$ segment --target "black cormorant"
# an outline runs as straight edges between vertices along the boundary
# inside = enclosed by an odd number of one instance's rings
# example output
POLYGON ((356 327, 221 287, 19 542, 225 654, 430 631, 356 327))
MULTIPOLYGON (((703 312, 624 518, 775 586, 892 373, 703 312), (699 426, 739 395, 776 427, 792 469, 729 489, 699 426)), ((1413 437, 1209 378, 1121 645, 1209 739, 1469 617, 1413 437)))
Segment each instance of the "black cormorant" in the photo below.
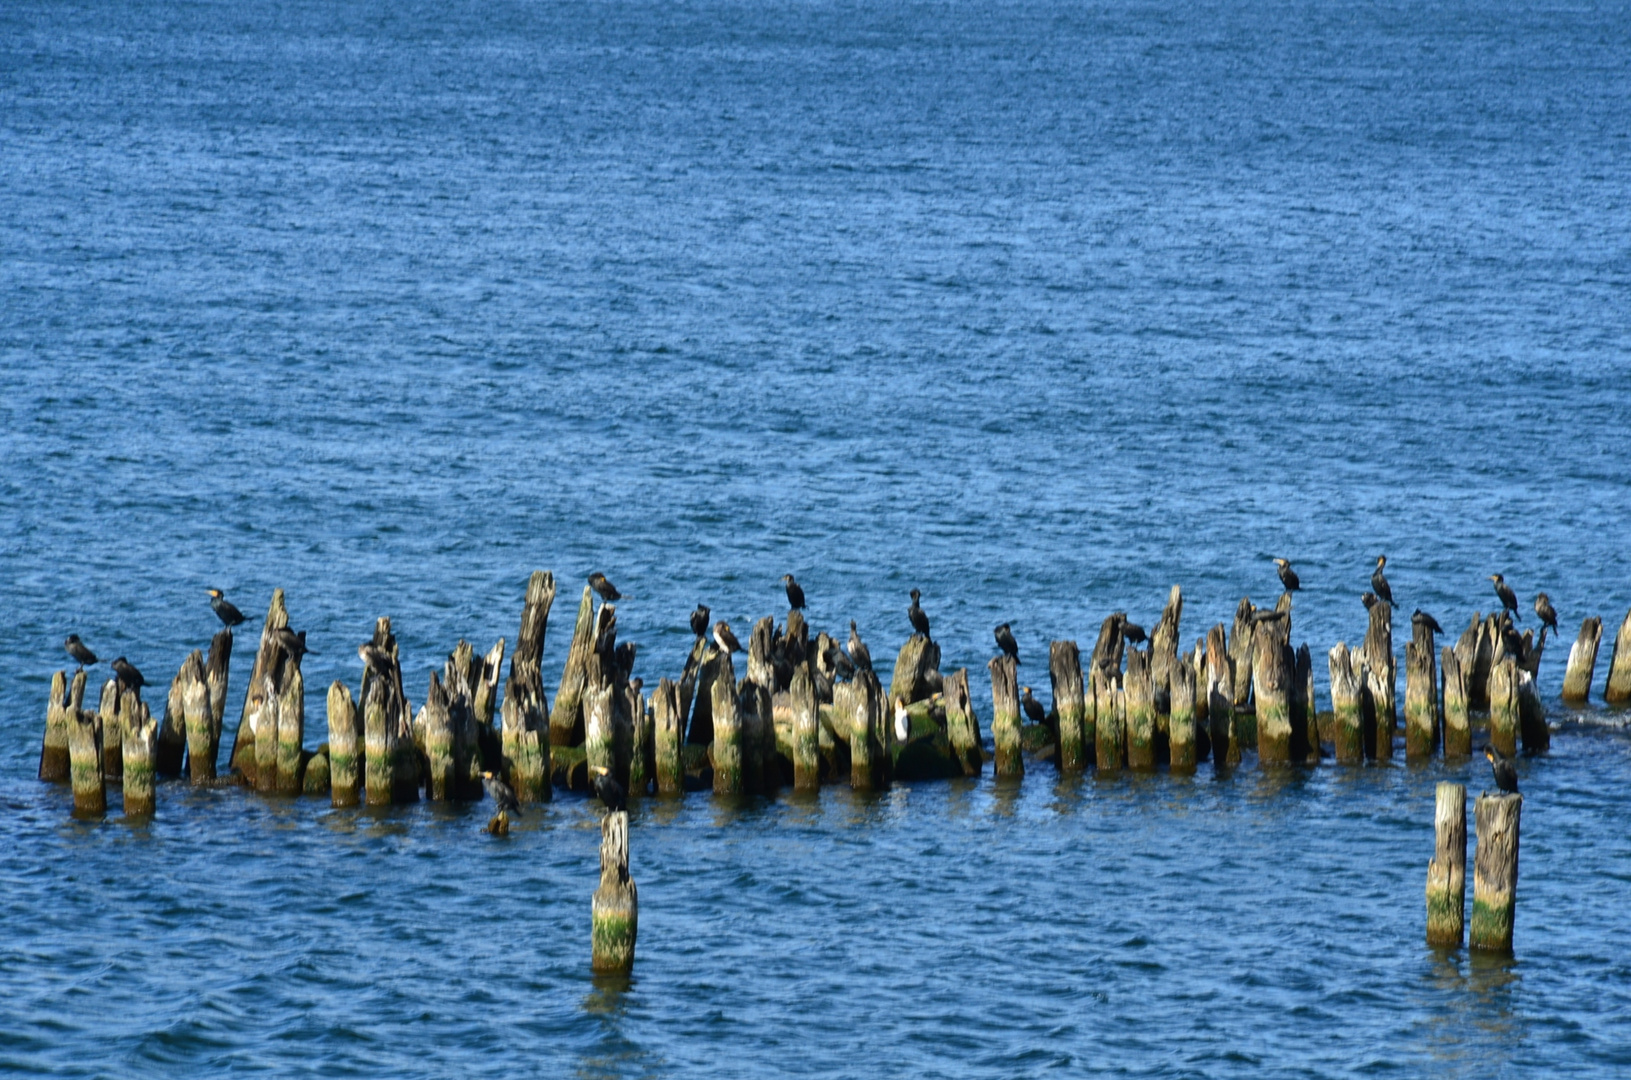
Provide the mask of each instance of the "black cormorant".
POLYGON ((1494 588, 1505 609, 1511 611, 1515 621, 1519 619, 1517 598, 1514 591, 1505 581, 1501 574, 1492 574, 1489 579, 1494 583, 1494 588))
POLYGON ((609 770, 603 766, 594 766, 591 770, 591 788, 609 812, 627 811, 627 797, 623 788, 610 774, 609 770))
POLYGON ((1423 625, 1436 634, 1443 634, 1443 629, 1434 617, 1417 608, 1412 615, 1412 623, 1423 625))
POLYGON ((1123 639, 1134 644, 1142 643, 1147 640, 1147 634, 1144 628, 1138 624, 1130 622, 1125 615, 1121 614, 1119 621, 1120 631, 1123 639))
POLYGON ((145 681, 141 672, 121 656, 114 660, 111 665, 121 686, 132 689, 139 689, 145 686, 145 681))
POLYGON ((700 639, 707 635, 710 615, 710 609, 705 604, 699 604, 690 616, 690 626, 695 637, 700 639))
POLYGON ((850 620, 850 635, 848 641, 848 654, 851 661, 857 668, 864 670, 872 670, 872 662, 868 648, 859 636, 855 620, 850 620))
POLYGON ((1259 609, 1253 612, 1251 621, 1254 625, 1281 620, 1289 616, 1289 611, 1279 608, 1273 609, 1259 609))
POLYGON ((491 771, 485 771, 481 774, 483 786, 487 794, 494 801, 497 812, 501 814, 514 814, 521 817, 522 811, 513 789, 504 781, 491 771))
POLYGON ((1518 780, 1514 757, 1506 755, 1492 745, 1486 745, 1486 757, 1491 763, 1493 775, 1498 788, 1501 792, 1518 793, 1518 780))
POLYGON ((1391 605, 1394 604, 1390 586, 1384 574, 1387 558, 1384 554, 1378 558, 1370 580, 1372 589, 1376 596, 1391 605))
POLYGON ((805 605, 805 597, 802 588, 795 580, 792 574, 785 574, 782 579, 785 589, 790 609, 803 609, 805 605))
POLYGON ((1041 703, 1034 698, 1031 687, 1027 686, 1022 688, 1021 704, 1027 718, 1032 722, 1038 724, 1045 723, 1046 713, 1041 703))
POLYGON ((848 681, 853 679, 857 670, 856 665, 844 650, 834 645, 828 653, 828 659, 832 666, 836 677, 848 681))
POLYGON ((1012 635, 1009 623, 1003 623, 994 628, 994 639, 1003 653, 1013 658, 1016 664, 1020 663, 1017 643, 1012 635))
POLYGON ((717 646, 728 653, 733 653, 742 650, 742 646, 732 632, 728 622, 721 620, 714 623, 713 634, 714 640, 717 646))
POLYGON ((1293 592, 1300 590, 1300 580, 1287 559, 1274 557, 1273 561, 1277 567, 1278 575, 1286 591, 1293 592))
POLYGON ((1554 634, 1558 632, 1557 614, 1547 594, 1543 592, 1537 595, 1533 605, 1536 614, 1544 625, 1550 626, 1554 634))
POLYGON ((81 640, 77 634, 69 634, 64 642, 64 648, 77 663, 83 666, 93 666, 99 662, 98 657, 81 640))
POLYGON ((223 592, 218 589, 211 588, 206 591, 211 598, 211 607, 225 626, 229 628, 235 627, 245 622, 245 616, 237 607, 225 599, 223 592))
POLYGON ((914 588, 910 590, 911 604, 908 610, 908 616, 911 624, 916 632, 922 634, 926 639, 930 639, 930 622, 926 613, 920 605, 920 591, 914 588))
POLYGON ((594 572, 587 577, 587 584, 606 602, 615 602, 622 599, 622 595, 610 581, 601 572, 594 572))

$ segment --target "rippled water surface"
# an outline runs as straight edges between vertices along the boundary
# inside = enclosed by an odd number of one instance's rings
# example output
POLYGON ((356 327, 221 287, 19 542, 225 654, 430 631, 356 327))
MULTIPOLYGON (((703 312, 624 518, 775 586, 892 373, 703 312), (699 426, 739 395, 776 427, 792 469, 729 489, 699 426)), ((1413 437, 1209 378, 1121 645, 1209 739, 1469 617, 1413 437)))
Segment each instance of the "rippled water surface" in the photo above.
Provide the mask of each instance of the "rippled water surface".
MULTIPOLYGON (((986 724, 991 625, 1013 622, 1028 680, 1045 684, 1046 641, 1090 638, 1113 608, 1152 623, 1172 582, 1186 588, 1185 639, 1278 590, 1269 556, 1289 555, 1303 576, 1294 637, 1317 650, 1362 637, 1369 564, 1384 551, 1400 608, 1427 608, 1454 630, 1492 603, 1487 573, 1553 596, 1569 637, 1588 613, 1608 622, 1597 682, 1631 597, 1631 183, 1631 19, 1623 5, 876 3, 10 3, 0 17, 0 1069, 90 1075, 217 1074, 227 1069, 390 1075, 1020 1076, 1097 1071, 1144 1075, 1621 1075, 1631 1063, 1631 743, 1616 714, 1557 703, 1566 646, 1549 646, 1541 674, 1557 728, 1550 756, 1527 761, 1516 957, 1499 963, 1422 945, 1434 782, 1488 776, 1472 764, 1137 777, 914 784, 868 800, 829 786, 817 802, 646 801, 632 815, 642 925, 633 981, 598 985, 588 974, 588 898, 597 880, 595 812, 576 795, 530 811, 506 843, 479 834, 486 806, 418 806, 375 813, 165 785, 152 823, 71 821, 67 792, 34 781, 47 685, 69 630, 163 683, 215 627, 202 590, 217 585, 257 616, 277 585, 311 640, 308 744, 320 740, 323 686, 358 676, 352 651, 381 613, 394 617, 414 693, 456 640, 514 639, 526 574, 548 567, 568 586, 602 568, 631 596, 618 613, 648 682, 679 671, 698 599, 739 625, 781 609, 780 574, 798 574, 818 629, 858 622, 882 662, 906 635, 905 590, 921 587, 949 667, 969 666, 986 724)), ((571 599, 557 606, 545 671, 559 672, 571 599)))

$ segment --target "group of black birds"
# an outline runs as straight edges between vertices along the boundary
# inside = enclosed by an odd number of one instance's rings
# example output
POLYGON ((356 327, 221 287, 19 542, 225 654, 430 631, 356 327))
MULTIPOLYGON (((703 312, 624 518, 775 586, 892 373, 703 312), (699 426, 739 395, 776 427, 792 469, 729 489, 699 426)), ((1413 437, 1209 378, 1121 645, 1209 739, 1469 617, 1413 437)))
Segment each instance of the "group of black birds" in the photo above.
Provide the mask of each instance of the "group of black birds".
MULTIPOLYGON (((1387 556, 1379 555, 1370 578, 1371 590, 1361 597, 1364 606, 1369 609, 1379 600, 1393 607, 1394 599, 1390 584, 1385 575, 1387 556)), ((1500 573, 1488 575, 1504 611, 1510 612, 1514 622, 1521 621, 1517 594, 1500 573)), ((1542 625, 1554 634, 1558 632, 1558 615, 1549 597, 1544 591, 1535 596, 1533 608, 1542 625)), ((1300 579, 1287 559, 1277 557, 1272 560, 1277 568, 1279 578, 1287 593, 1300 590, 1300 579)), ((1442 628, 1434 618, 1418 608, 1413 612, 1412 621, 1421 623, 1433 629, 1435 633, 1443 633, 1442 628)))

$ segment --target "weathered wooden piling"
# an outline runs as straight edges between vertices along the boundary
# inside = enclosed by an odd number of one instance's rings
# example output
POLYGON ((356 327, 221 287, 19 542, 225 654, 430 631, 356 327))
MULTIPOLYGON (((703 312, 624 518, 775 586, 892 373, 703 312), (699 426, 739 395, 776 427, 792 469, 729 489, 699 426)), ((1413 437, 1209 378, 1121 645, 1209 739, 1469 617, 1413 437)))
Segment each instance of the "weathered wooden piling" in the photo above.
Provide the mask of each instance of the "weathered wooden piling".
POLYGON ((1215 765, 1234 766, 1240 763, 1241 755, 1234 719, 1233 661, 1228 652, 1224 627, 1219 623, 1209 631, 1206 640, 1208 719, 1210 741, 1215 765))
POLYGON ((218 746, 215 721, 202 651, 194 650, 182 665, 172 689, 168 709, 179 709, 181 726, 185 734, 187 755, 187 772, 192 784, 208 783, 216 779, 218 746))
POLYGON ((106 813, 106 796, 103 739, 104 722, 101 713, 76 708, 69 716, 68 732, 71 778, 75 816, 100 816, 106 813))
POLYGON ((1612 652, 1610 669, 1605 689, 1604 700, 1608 705, 1620 705, 1631 703, 1631 611, 1628 611, 1617 632, 1612 652))
POLYGON ((636 680, 625 687, 623 691, 626 712, 633 720, 633 750, 630 763, 629 793, 631 797, 646 795, 651 788, 655 774, 655 741, 654 718, 643 693, 641 684, 636 680))
MULTIPOLYGON (((1122 666, 1125 643, 1122 631, 1124 612, 1114 612, 1103 621, 1091 655, 1090 668, 1105 671, 1119 677, 1122 666)), ((1090 673, 1083 673, 1088 675, 1090 685, 1091 679, 1090 673)))
POLYGON ((1507 655, 1492 667, 1489 682, 1490 716, 1490 742, 1503 753, 1510 756, 1516 753, 1520 719, 1520 707, 1518 699, 1518 671, 1515 659, 1507 655))
MULTIPOLYGON (((184 715, 184 701, 188 680, 185 673, 189 662, 184 661, 169 687, 164 708, 158 724, 154 757, 154 766, 159 776, 176 777, 181 775, 187 748, 187 738, 184 715)), ((199 662, 201 670, 202 659, 200 654, 199 662)))
POLYGON ((1156 729, 1154 696, 1149 653, 1134 646, 1127 649, 1124 695, 1126 754, 1128 767, 1135 771, 1152 771, 1155 767, 1154 737, 1156 729))
POLYGON ((897 654, 888 694, 890 703, 902 697, 909 703, 925 699, 940 689, 941 680, 937 676, 940 654, 939 646, 921 634, 913 634, 903 645, 897 654))
POLYGON ((1362 764, 1365 758, 1364 737, 1364 701, 1366 694, 1367 672, 1362 653, 1351 653, 1345 643, 1340 642, 1330 651, 1328 663, 1333 712, 1333 739, 1336 761, 1340 764, 1362 764))
POLYGON ((1459 948, 1463 941, 1465 897, 1466 829, 1465 811, 1466 789, 1461 783, 1441 782, 1437 785, 1435 807, 1435 855, 1428 867, 1426 882, 1426 939, 1429 946, 1459 948))
POLYGON ((204 680, 208 689, 208 699, 212 722, 212 740, 218 757, 223 732, 226 700, 234 640, 232 632, 224 628, 213 636, 204 667, 204 680))
POLYGON ((992 729, 995 752, 994 775, 999 779, 1020 778, 1024 773, 1017 668, 1014 658, 1005 654, 994 658, 988 664, 993 694, 993 716, 992 729))
POLYGON ((1583 620, 1576 642, 1571 647, 1562 689, 1562 699, 1572 704, 1584 704, 1589 700, 1595 665, 1603 632, 1601 617, 1592 616, 1583 620))
POLYGON ((585 685, 585 667, 590 656, 595 651, 597 620, 593 606, 593 590, 585 585, 575 620, 572 640, 557 691, 554 707, 549 713, 550 743, 555 746, 574 746, 583 740, 582 697, 585 685))
POLYGON ((1519 855, 1519 842, 1522 795, 1515 793, 1484 794, 1476 800, 1475 809, 1477 840, 1474 899, 1469 931, 1469 944, 1473 949, 1505 953, 1512 951, 1519 855))
POLYGON ((388 670, 381 673, 365 665, 359 698, 359 708, 363 717, 365 761, 364 781, 366 803, 371 806, 414 801, 418 798, 419 755, 412 741, 411 708, 404 693, 397 645, 388 617, 379 617, 371 643, 390 659, 388 670))
POLYGON ((308 756, 302 771, 302 794, 310 796, 331 795, 332 781, 329 756, 325 746, 320 748, 308 756))
POLYGON ((629 820, 627 811, 608 812, 603 818, 600 850, 601 872, 599 886, 593 894, 591 909, 592 931, 592 970, 600 974, 627 974, 633 969, 638 923, 638 902, 636 885, 629 873, 629 820))
POLYGON ((722 651, 718 655, 717 667, 710 693, 713 735, 712 748, 714 791, 716 795, 739 795, 744 793, 741 724, 737 709, 737 686, 733 660, 730 653, 722 651))
POLYGON ((603 767, 616 779, 617 769, 613 715, 612 687, 603 681, 586 679, 581 699, 584 723, 584 747, 586 767, 592 772, 603 767))
MULTIPOLYGON (((260 751, 256 738, 258 715, 267 707, 268 695, 276 692, 269 680, 275 667, 281 665, 283 652, 275 638, 275 633, 289 625, 284 591, 279 587, 274 592, 265 617, 229 762, 229 771, 237 770, 249 783, 263 791, 272 787, 261 788, 260 751)), ((275 724, 271 740, 275 745, 275 724)), ((275 753, 272 768, 275 776, 275 753)))
POLYGON ((1228 652, 1231 662, 1231 682, 1233 694, 1231 705, 1237 710, 1243 710, 1253 699, 1253 677, 1255 622, 1256 608, 1247 596, 1239 602, 1230 628, 1228 639, 1228 652))
POLYGON ((771 794, 774 790, 766 788, 768 766, 773 760, 775 752, 773 710, 770 691, 750 678, 746 678, 737 686, 737 716, 741 729, 743 794, 771 794))
POLYGON ((1549 749, 1550 731, 1546 718, 1546 711, 1538 689, 1538 684, 1534 674, 1520 666, 1517 675, 1517 693, 1519 708, 1520 733, 1525 754, 1541 753, 1549 749))
POLYGON ((278 690, 277 714, 276 791, 284 795, 301 795, 303 788, 304 683, 298 660, 292 658, 284 665, 282 682, 278 690))
POLYGON ((457 793, 455 771, 454 732, 446 693, 437 673, 430 673, 426 700, 420 711, 417 723, 426 761, 429 798, 435 801, 445 801, 455 798, 457 793))
POLYGON ((953 756, 960 766, 965 776, 974 777, 982 775, 984 758, 977 717, 973 709, 968 687, 966 667, 949 674, 944 681, 944 700, 948 742, 953 756))
POLYGON ((1466 630, 1461 633, 1453 648, 1456 654, 1466 692, 1469 708, 1487 708, 1486 686, 1488 675, 1488 655, 1480 655, 1485 646, 1483 613, 1475 611, 1466 630))
POLYGON ((1392 642, 1391 605, 1379 599, 1369 608, 1369 622, 1363 648, 1369 688, 1375 711, 1375 757, 1380 760, 1389 760, 1393 754, 1393 745, 1397 727, 1396 686, 1396 663, 1392 642))
POLYGON ((1291 761, 1291 695, 1293 680, 1294 658, 1288 646, 1289 624, 1287 617, 1259 623, 1254 632, 1252 677, 1256 708, 1257 744, 1260 765, 1286 764, 1291 761))
POLYGON ((795 670, 789 692, 792 715, 794 786, 796 792, 808 794, 819 792, 820 783, 819 716, 814 684, 809 665, 799 664, 795 670))
POLYGON ((155 786, 159 731, 159 725, 151 716, 149 707, 136 699, 134 693, 122 694, 121 704, 123 772, 123 809, 126 818, 151 816, 156 809, 155 786))
POLYGON ((1405 700, 1406 760, 1424 760, 1432 755, 1437 739, 1437 680, 1431 641, 1432 635, 1428 629, 1425 642, 1418 639, 1406 643, 1406 695, 1405 700))
POLYGON ((103 762, 103 774, 108 781, 116 781, 122 778, 122 730, 118 719, 119 699, 121 694, 120 683, 111 677, 103 684, 100 695, 98 710, 101 726, 101 739, 103 762))
POLYGON ((549 615, 557 592, 552 573, 536 570, 529 577, 519 629, 500 710, 500 750, 505 774, 520 803, 549 801, 552 796, 550 711, 542 680, 541 665, 549 615))
POLYGON ((1293 757, 1311 765, 1318 765, 1323 755, 1317 712, 1317 701, 1311 653, 1305 642, 1296 650, 1293 677, 1292 709, 1295 726, 1292 739, 1293 757))
POLYGON ((656 789, 659 795, 680 795, 684 789, 683 731, 684 713, 680 700, 680 686, 672 680, 662 677, 653 696, 656 789))
POLYGON ((1164 718, 1170 717, 1170 687, 1173 669, 1177 662, 1183 601, 1180 585, 1173 584, 1160 618, 1150 633, 1149 661, 1154 706, 1158 715, 1164 718))
POLYGON ((360 801, 362 789, 362 729, 361 720, 349 689, 342 681, 336 680, 330 686, 327 697, 328 751, 332 806, 341 808, 356 806, 360 801))
POLYGON ((1456 648, 1445 646, 1441 652, 1441 682, 1443 706, 1443 755, 1448 760, 1467 757, 1471 754, 1471 727, 1469 713, 1468 690, 1461 658, 1462 652, 1456 648))
POLYGON ((1169 758, 1171 771, 1176 774, 1192 773, 1196 766, 1196 677, 1190 657, 1187 653, 1179 656, 1170 671, 1169 686, 1169 758))
POLYGON ((277 789, 278 723, 279 696, 273 669, 263 678, 256 710, 251 715, 254 761, 253 781, 256 790, 263 793, 274 793, 277 789))
POLYGON ((43 781, 62 782, 70 779, 69 731, 71 719, 82 707, 86 676, 85 669, 79 668, 70 682, 64 670, 53 675, 38 773, 38 778, 43 781))
POLYGON ((1087 738, 1086 709, 1078 646, 1075 641, 1063 640, 1050 642, 1050 662, 1051 696, 1057 718, 1059 746, 1058 764, 1061 772, 1078 773, 1087 769, 1091 759, 1087 738))
POLYGON ((1090 676, 1095 700, 1096 723, 1095 732, 1096 738, 1095 753, 1097 770, 1101 776, 1118 770, 1123 766, 1125 758, 1125 732, 1123 712, 1117 701, 1119 689, 1117 678, 1103 668, 1095 668, 1090 676))

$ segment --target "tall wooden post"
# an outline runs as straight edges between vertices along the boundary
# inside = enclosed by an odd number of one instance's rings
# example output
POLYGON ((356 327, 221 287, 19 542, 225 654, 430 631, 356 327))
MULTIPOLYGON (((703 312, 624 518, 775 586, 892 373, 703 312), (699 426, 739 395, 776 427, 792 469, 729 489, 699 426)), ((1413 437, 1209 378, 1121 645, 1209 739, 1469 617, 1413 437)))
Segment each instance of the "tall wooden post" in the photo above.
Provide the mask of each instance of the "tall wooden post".
POLYGON ((106 796, 103 741, 104 722, 100 713, 79 709, 70 714, 68 731, 72 789, 74 798, 74 812, 76 816, 100 816, 106 813, 106 796))
POLYGON ((792 753, 794 769, 794 787, 796 792, 809 794, 818 792, 820 787, 819 716, 814 684, 808 663, 800 663, 795 669, 789 692, 792 715, 792 753))
MULTIPOLYGON (((273 634, 289 625, 284 592, 280 587, 274 590, 265 618, 229 762, 229 771, 237 769, 256 786, 260 788, 259 767, 259 749, 254 738, 245 736, 258 731, 255 718, 265 705, 269 680, 275 667, 281 663, 282 651, 273 634)), ((274 746, 276 739, 275 730, 269 737, 274 746)), ((275 773, 275 753, 273 757, 275 773)))
POLYGON ((1426 940, 1430 946, 1457 948, 1462 944, 1464 924, 1465 891, 1466 831, 1465 809, 1466 793, 1464 785, 1441 781, 1437 786, 1435 806, 1435 856, 1428 866, 1426 889, 1426 940))
POLYGON ((680 704, 678 683, 662 677, 653 696, 656 789, 659 795, 677 795, 683 793, 684 773, 682 752, 683 738, 683 711, 680 704))
POLYGON ((1603 632, 1601 618, 1593 616, 1583 620, 1576 642, 1571 647, 1562 689, 1562 699, 1572 704, 1585 704, 1589 699, 1595 664, 1603 632))
POLYGON ((361 724, 351 693, 342 681, 337 680, 332 683, 327 696, 327 717, 332 806, 341 808, 359 805, 362 788, 361 724))
POLYGON ((446 693, 436 672, 430 673, 426 700, 419 713, 428 778, 427 787, 429 798, 435 801, 449 801, 457 796, 456 784, 454 744, 455 734, 446 693))
POLYGON ((994 775, 999 779, 1018 778, 1024 774, 1020 725, 1021 721, 1017 680, 1017 666, 1013 658, 1005 654, 993 658, 988 664, 992 687, 993 703, 993 716, 992 729, 995 751, 994 775))
POLYGON ((1406 644, 1406 688, 1405 711, 1407 760, 1422 760, 1431 757, 1436 742, 1437 714, 1436 689, 1436 675, 1431 643, 1432 631, 1426 630, 1426 641, 1414 640, 1406 644))
POLYGON ((1126 751, 1128 767, 1136 771, 1152 771, 1155 767, 1154 743, 1155 729, 1155 709, 1149 655, 1134 645, 1127 650, 1127 666, 1125 680, 1126 751))
POLYGON ((1367 673, 1362 654, 1351 654, 1345 643, 1339 642, 1329 653, 1329 672, 1333 711, 1333 738, 1336 761, 1340 764, 1362 764, 1364 760, 1364 714, 1363 703, 1367 673))
POLYGON ((1534 676, 1530 671, 1520 667, 1517 673, 1517 693, 1519 708, 1520 731, 1524 753, 1539 753, 1550 749, 1550 730, 1546 720, 1546 711, 1534 676))
POLYGON ((1227 650, 1224 627, 1219 623, 1209 631, 1206 640, 1208 703, 1207 707, 1212 751, 1215 764, 1230 767, 1240 764, 1241 756, 1234 720, 1234 694, 1233 681, 1234 663, 1227 650))
POLYGON ((103 761, 102 771, 108 782, 122 779, 122 729, 118 717, 121 685, 116 679, 110 678, 103 685, 100 695, 98 710, 101 728, 100 733, 103 761))
POLYGON ((155 789, 158 724, 151 716, 148 705, 137 700, 134 692, 126 692, 121 699, 121 719, 124 730, 122 743, 123 763, 123 798, 124 814, 127 818, 151 816, 155 811, 155 789))
POLYGON ((737 714, 737 691, 734 664, 730 653, 721 651, 718 657, 718 666, 711 690, 713 739, 712 744, 714 791, 716 795, 739 795, 744 793, 741 724, 737 714))
POLYGON ((1051 694, 1057 717, 1059 737, 1059 767, 1062 772, 1077 773, 1085 770, 1090 759, 1087 741, 1086 710, 1078 646, 1075 641, 1063 640, 1050 643, 1050 675, 1052 686, 1051 694))
POLYGON ((1196 768, 1196 719, 1195 714, 1196 678, 1189 654, 1179 655, 1170 671, 1169 688, 1169 749, 1170 769, 1173 774, 1191 774, 1196 768))
POLYGON ((1231 660, 1233 697, 1231 704, 1235 710, 1242 710, 1251 702, 1253 695, 1253 674, 1254 640, 1256 625, 1253 618, 1257 610, 1248 598, 1242 598, 1237 607, 1228 638, 1228 653, 1231 660))
POLYGON ((301 795, 303 787, 304 681, 298 662, 290 658, 284 667, 283 680, 278 697, 276 740, 277 792, 286 795, 301 795))
POLYGON ((602 820, 602 836, 600 848, 601 873, 599 886, 592 897, 592 971, 602 974, 627 974, 633 967, 638 925, 638 902, 636 885, 629 873, 629 820, 626 810, 607 813, 602 820))
POLYGON ((1175 584, 1170 587, 1168 600, 1157 623, 1150 633, 1149 659, 1154 705, 1157 714, 1170 718, 1170 689, 1173 668, 1176 666, 1183 606, 1183 598, 1180 586, 1175 584))
POLYGON ((1516 889, 1518 879, 1519 841, 1522 796, 1516 793, 1486 794, 1477 799, 1475 807, 1477 838, 1474 902, 1468 942, 1473 949, 1506 953, 1512 952, 1516 889))
POLYGON ((69 730, 72 716, 81 709, 86 677, 85 669, 79 668, 74 675, 71 690, 65 671, 58 671, 53 676, 38 774, 39 780, 60 783, 70 778, 69 730))
POLYGON ((971 703, 967 679, 967 668, 962 668, 952 673, 944 679, 944 697, 947 725, 947 735, 952 754, 960 766, 965 776, 978 777, 983 771, 984 758, 978 720, 971 703))
POLYGON ((212 760, 212 768, 217 760, 224 727, 225 703, 228 689, 231 657, 234 641, 233 633, 228 629, 222 629, 213 636, 204 668, 204 680, 208 689, 208 700, 212 723, 212 740, 216 755, 212 760))
POLYGON ((1369 610, 1369 623, 1364 645, 1364 654, 1369 687, 1375 710, 1375 757, 1380 760, 1389 760, 1393 755, 1393 744, 1397 726, 1396 687, 1396 662, 1392 644, 1391 605, 1378 599, 1369 610))
POLYGON ((550 743, 559 746, 574 746, 582 739, 583 719, 581 701, 586 679, 585 666, 595 647, 597 621, 593 607, 593 591, 585 585, 580 601, 569 651, 557 689, 555 705, 549 716, 550 743))
POLYGON ((597 768, 604 768, 620 784, 624 782, 618 775, 618 767, 613 716, 612 687, 591 675, 586 678, 581 700, 585 735, 585 762, 592 775, 597 768))
POLYGON ((1090 676, 1095 699, 1096 723, 1096 766, 1100 776, 1119 770, 1124 763, 1125 751, 1123 714, 1118 705, 1118 688, 1115 677, 1103 668, 1095 667, 1090 676))
POLYGON ((1509 756, 1516 753, 1520 718, 1520 708, 1518 700, 1518 670, 1514 659, 1508 655, 1493 666, 1489 681, 1490 717, 1490 741, 1504 754, 1509 756))
POLYGON ((1260 623, 1255 630, 1253 660, 1253 690, 1256 700, 1257 741, 1260 765, 1285 764, 1291 760, 1291 695, 1293 664, 1288 645, 1289 623, 1285 617, 1260 623))
POLYGON ((1441 653, 1442 692, 1444 716, 1443 752, 1446 760, 1468 757, 1471 753, 1471 730, 1469 714, 1468 690, 1459 649, 1446 646, 1441 653))
POLYGON ((541 666, 549 616, 557 590, 552 573, 536 570, 530 575, 508 679, 499 711, 501 752, 507 776, 519 803, 549 801, 552 796, 551 775, 551 738, 549 706, 542 682, 541 666))

